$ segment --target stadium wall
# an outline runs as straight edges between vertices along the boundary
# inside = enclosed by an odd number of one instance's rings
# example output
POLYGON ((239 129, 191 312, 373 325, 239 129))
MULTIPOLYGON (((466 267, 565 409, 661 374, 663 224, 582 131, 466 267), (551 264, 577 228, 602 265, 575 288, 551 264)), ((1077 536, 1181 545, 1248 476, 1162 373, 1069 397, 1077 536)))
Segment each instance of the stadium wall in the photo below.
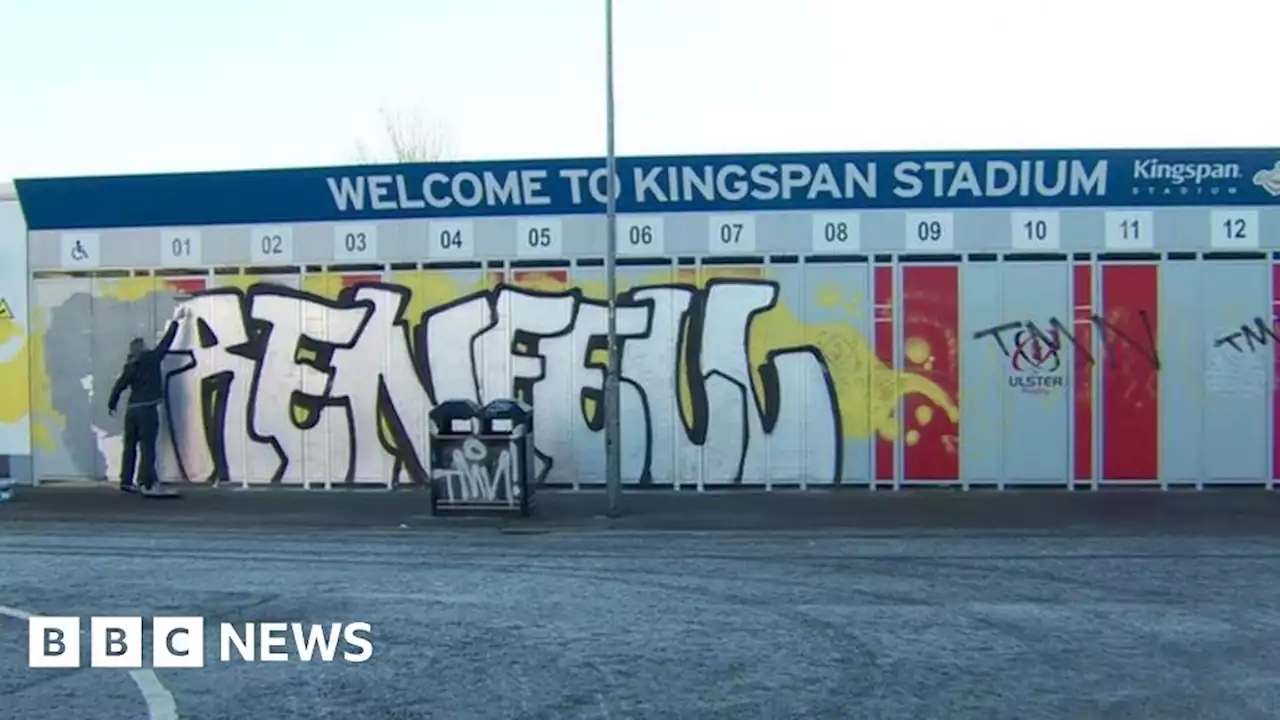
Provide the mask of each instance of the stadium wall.
MULTIPOLYGON (((621 165, 618 327, 622 342, 622 467, 627 484, 690 489, 942 486, 1271 485, 1279 477, 1276 307, 1280 304, 1280 150, 1179 150, 626 159, 621 165)), ((429 472, 426 412, 448 398, 520 397, 535 405, 539 479, 550 486, 585 487, 604 483, 602 392, 606 322, 600 159, 24 181, 18 185, 31 229, 24 257, 4 266, 29 269, 33 304, 17 306, 30 397, 10 411, 40 479, 116 477, 121 420, 107 416, 105 398, 133 335, 156 338, 181 304, 192 316, 168 358, 162 465, 170 481, 324 486, 421 484, 429 472)))

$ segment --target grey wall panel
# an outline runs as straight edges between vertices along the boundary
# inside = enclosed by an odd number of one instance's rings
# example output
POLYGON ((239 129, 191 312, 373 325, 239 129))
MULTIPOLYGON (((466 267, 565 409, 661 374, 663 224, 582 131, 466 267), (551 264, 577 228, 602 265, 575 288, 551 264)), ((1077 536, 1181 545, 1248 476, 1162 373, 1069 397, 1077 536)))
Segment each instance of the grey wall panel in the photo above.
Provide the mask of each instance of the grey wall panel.
POLYGON ((1167 443, 1195 433, 1195 420, 1200 419, 1203 476, 1207 482, 1254 482, 1269 475, 1272 436, 1269 423, 1275 345, 1264 330, 1256 333, 1261 340, 1246 338, 1237 341, 1240 351, 1230 344, 1216 345, 1217 340, 1238 330, 1243 319, 1264 315, 1272 294, 1270 267, 1256 262, 1206 262, 1199 268, 1202 280, 1198 303, 1202 321, 1203 340, 1197 350, 1169 353, 1173 363, 1195 363, 1201 371, 1199 383, 1188 383, 1201 387, 1200 403, 1189 402, 1178 412, 1166 412, 1163 416, 1170 429, 1162 439, 1167 443))
POLYGON ((1003 481, 1005 416, 1006 372, 1009 357, 992 331, 1008 322, 1003 299, 1002 267, 997 263, 971 263, 962 267, 961 318, 961 335, 963 342, 961 373, 961 474, 970 483, 997 483, 1003 481))
POLYGON ((1002 303, 1005 317, 1020 319, 1023 326, 1006 335, 1010 356, 1004 364, 1002 445, 1004 458, 1003 477, 1012 482, 1064 484, 1068 475, 1071 432, 1070 421, 1072 345, 1058 324, 1070 327, 1070 267, 1066 262, 1044 263, 1003 263, 1002 270, 1002 303))

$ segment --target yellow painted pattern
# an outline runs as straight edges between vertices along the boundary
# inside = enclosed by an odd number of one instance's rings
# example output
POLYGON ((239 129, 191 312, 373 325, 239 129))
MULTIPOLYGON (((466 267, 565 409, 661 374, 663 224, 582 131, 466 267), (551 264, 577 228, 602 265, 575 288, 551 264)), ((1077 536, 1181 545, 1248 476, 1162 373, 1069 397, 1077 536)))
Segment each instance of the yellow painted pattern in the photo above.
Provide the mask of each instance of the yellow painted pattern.
MULTIPOLYGON (((28 391, 29 386, 29 357, 38 353, 40 362, 44 363, 42 348, 36 348, 21 322, 13 318, 11 312, 9 317, 0 319, 0 345, 11 343, 21 343, 17 350, 11 353, 7 359, 0 363, 0 388, 4 388, 6 392, 0 393, 0 424, 12 424, 20 421, 30 413, 31 395, 28 391)), ((47 432, 42 436, 47 440, 51 440, 51 436, 47 432)), ((48 397, 46 381, 46 390, 45 397, 48 397)))

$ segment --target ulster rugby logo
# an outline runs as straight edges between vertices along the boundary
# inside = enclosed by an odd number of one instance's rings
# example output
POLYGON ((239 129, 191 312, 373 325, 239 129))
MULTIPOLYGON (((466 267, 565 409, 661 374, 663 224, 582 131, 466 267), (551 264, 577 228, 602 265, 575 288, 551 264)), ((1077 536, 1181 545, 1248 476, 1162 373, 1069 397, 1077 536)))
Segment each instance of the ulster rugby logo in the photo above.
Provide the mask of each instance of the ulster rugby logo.
POLYGON ((1253 178, 1254 183, 1266 191, 1273 196, 1280 196, 1280 162, 1277 162, 1271 169, 1257 171, 1253 178))

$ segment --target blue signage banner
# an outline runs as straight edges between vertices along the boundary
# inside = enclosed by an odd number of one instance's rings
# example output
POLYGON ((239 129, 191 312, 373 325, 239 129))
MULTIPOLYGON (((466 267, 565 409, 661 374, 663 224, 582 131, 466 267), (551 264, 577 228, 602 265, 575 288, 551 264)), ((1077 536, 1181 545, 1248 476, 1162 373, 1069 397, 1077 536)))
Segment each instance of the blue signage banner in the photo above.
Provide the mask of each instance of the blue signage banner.
MULTIPOLYGON (((1270 149, 1085 150, 811 154, 619 158, 618 165, 618 211, 624 213, 721 211, 844 210, 868 209, 1264 205, 1280 203, 1280 148, 1270 149)), ((604 158, 575 159, 417 164, 134 176, 28 179, 15 182, 28 225, 32 230, 312 222, 409 218, 604 213, 607 179, 604 158)))

